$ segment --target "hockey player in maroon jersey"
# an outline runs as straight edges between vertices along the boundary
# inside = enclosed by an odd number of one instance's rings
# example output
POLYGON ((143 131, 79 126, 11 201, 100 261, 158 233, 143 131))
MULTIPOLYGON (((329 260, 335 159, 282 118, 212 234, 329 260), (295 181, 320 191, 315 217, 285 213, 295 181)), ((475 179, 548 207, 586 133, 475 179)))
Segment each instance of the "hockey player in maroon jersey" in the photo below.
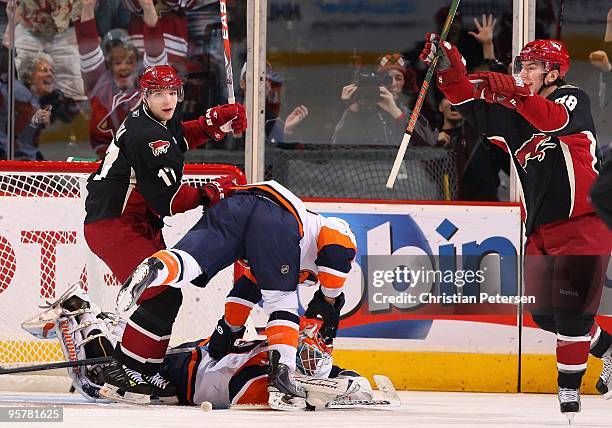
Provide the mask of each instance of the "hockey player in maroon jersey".
POLYGON ((147 68, 140 79, 143 103, 130 113, 118 130, 103 161, 97 170, 88 178, 84 234, 90 249, 106 263, 119 281, 125 281, 142 259, 165 247, 161 233, 163 217, 186 211, 201 205, 213 204, 223 197, 224 188, 231 184, 226 178, 198 187, 181 184, 184 162, 184 153, 210 140, 221 140, 228 131, 243 132, 247 126, 244 108, 240 104, 211 107, 197 120, 182 122, 176 110, 177 104, 183 97, 182 81, 171 66, 164 65, 147 68))
POLYGON ((558 40, 536 40, 526 44, 515 61, 515 77, 492 72, 467 75, 464 61, 456 47, 447 42, 440 44, 438 35, 427 34, 426 45, 419 58, 429 64, 435 55, 442 53, 437 71, 437 85, 456 108, 495 144, 508 152, 518 176, 527 238, 525 264, 526 294, 535 296, 536 304, 528 308, 538 326, 557 335, 557 360, 560 409, 571 419, 580 409, 579 387, 586 368, 589 353, 604 360, 604 370, 596 387, 605 397, 612 396, 612 387, 610 379, 612 359, 611 336, 593 322, 599 306, 604 276, 612 245, 612 235, 595 212, 588 199, 589 189, 598 175, 600 164, 597 154, 596 136, 587 93, 563 80, 570 66, 570 58, 564 45, 558 40))

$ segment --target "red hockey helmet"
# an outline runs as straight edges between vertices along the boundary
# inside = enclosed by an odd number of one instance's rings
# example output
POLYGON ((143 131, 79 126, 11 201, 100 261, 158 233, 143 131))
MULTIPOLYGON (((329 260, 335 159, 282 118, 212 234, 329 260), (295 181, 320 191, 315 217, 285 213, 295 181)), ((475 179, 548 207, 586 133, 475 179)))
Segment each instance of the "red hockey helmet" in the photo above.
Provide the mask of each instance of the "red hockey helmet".
POLYGON ((157 66, 150 66, 145 69, 140 79, 140 85, 143 95, 147 96, 151 91, 167 89, 176 89, 178 93, 178 100, 179 102, 183 101, 184 96, 182 79, 178 75, 174 68, 168 65, 159 65, 157 66))
POLYGON ((561 41, 550 39, 533 40, 526 44, 521 51, 519 55, 515 58, 514 71, 517 75, 522 68, 522 61, 539 61, 543 63, 545 71, 548 72, 554 69, 558 70, 562 79, 570 68, 570 57, 566 47, 561 41))

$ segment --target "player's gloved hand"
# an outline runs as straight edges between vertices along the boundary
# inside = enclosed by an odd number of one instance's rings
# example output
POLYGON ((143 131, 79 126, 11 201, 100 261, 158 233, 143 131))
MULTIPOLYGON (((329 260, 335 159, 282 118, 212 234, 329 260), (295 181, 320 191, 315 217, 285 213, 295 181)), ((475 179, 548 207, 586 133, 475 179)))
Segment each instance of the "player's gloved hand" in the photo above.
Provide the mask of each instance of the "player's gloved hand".
POLYGON ((419 56, 419 59, 429 66, 436 56, 440 56, 437 67, 437 83, 439 87, 443 87, 449 84, 463 80, 467 75, 466 64, 465 60, 454 45, 446 41, 441 44, 439 35, 427 32, 425 38, 426 42, 423 50, 419 56))
POLYGON ((240 103, 223 105, 210 108, 206 111, 205 115, 201 116, 199 121, 205 133, 215 140, 218 141, 225 137, 226 133, 232 131, 237 134, 243 132, 247 127, 245 109, 240 103))
POLYGON ((238 331, 234 332, 232 331, 230 326, 226 323, 223 317, 218 322, 217 326, 214 330, 208 343, 208 352, 211 357, 216 360, 219 360, 232 351, 234 343, 237 339, 241 339, 244 335, 246 329, 243 325, 238 331))
POLYGON ((241 134, 245 132, 247 128, 247 124, 246 111, 244 106, 239 103, 234 104, 237 109, 237 116, 231 122, 231 129, 234 134, 241 134))
POLYGON ((511 109, 517 109, 521 106, 523 97, 532 95, 529 87, 523 83, 519 77, 515 76, 510 76, 505 74, 492 72, 481 72, 468 75, 469 80, 474 83, 475 93, 475 97, 482 99, 489 103, 497 103, 511 109))
POLYGON ((206 208, 210 208, 226 197, 229 189, 237 184, 234 178, 226 176, 214 180, 204 185, 200 188, 201 194, 201 202, 206 208))
POLYGON ((335 298, 334 304, 329 303, 320 289, 315 292, 315 293, 304 314, 305 318, 317 318, 318 314, 323 320, 323 325, 320 331, 321 336, 325 339, 332 339, 336 337, 338 328, 341 309, 346 301, 343 292, 335 298))

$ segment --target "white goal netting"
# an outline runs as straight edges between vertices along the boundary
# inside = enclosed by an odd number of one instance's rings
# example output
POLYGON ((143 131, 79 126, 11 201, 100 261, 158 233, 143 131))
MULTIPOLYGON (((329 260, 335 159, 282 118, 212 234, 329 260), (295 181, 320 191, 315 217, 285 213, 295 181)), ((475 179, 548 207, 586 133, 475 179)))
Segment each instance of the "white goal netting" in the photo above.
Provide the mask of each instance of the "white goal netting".
MULTIPOLYGON (((0 162, 0 366, 7 367, 23 364, 52 362, 64 360, 57 340, 38 340, 20 328, 22 322, 40 312, 39 306, 56 299, 71 285, 81 280, 94 301, 104 311, 114 311, 115 296, 120 285, 106 265, 89 250, 83 235, 84 204, 86 179, 97 164, 70 164, 58 162, 33 163, 17 162, 0 162)), ((184 291, 183 304, 174 327, 171 346, 208 336, 223 312, 224 299, 233 282, 234 270, 231 266, 216 276, 206 288, 187 287, 184 291)), ((191 165, 186 167, 184 180, 193 183, 202 183, 223 175, 234 175, 241 183, 245 179, 236 168, 224 165, 191 165)), ((164 236, 167 245, 172 246, 201 216, 201 209, 194 210, 165 219, 164 236)))

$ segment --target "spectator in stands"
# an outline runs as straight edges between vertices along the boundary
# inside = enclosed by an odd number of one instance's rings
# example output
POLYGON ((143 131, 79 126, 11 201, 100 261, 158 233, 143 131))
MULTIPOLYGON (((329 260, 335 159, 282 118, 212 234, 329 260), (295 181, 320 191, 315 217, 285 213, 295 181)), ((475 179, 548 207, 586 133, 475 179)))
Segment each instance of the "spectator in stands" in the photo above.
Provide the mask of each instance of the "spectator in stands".
POLYGON ((603 41, 597 50, 592 51, 589 55, 589 60, 591 64, 598 72, 597 85, 594 89, 597 93, 591 94, 592 112, 597 128, 598 139, 601 145, 603 150, 612 150, 612 116, 610 113, 610 105, 612 90, 612 65, 610 61, 612 57, 612 7, 607 12, 607 22, 603 41))
MULTIPOLYGON (((75 30, 72 24, 79 19, 81 8, 81 0, 48 0, 43 2, 34 0, 20 0, 16 12, 15 42, 16 56, 15 61, 18 71, 24 57, 42 52, 46 53, 53 58, 57 75, 56 83, 58 87, 66 96, 78 101, 86 99, 79 69, 78 53, 75 30)), ((9 40, 5 32, 4 44, 8 46, 9 40)), ((23 81, 23 76, 18 77, 23 81)))
POLYGON ((103 1, 97 1, 95 8, 95 17, 99 36, 103 37, 112 30, 118 28, 127 30, 131 17, 131 12, 127 9, 122 0, 105 0, 103 1))
MULTIPOLYGON (((299 105, 292 110, 284 121, 280 116, 281 102, 282 80, 281 76, 272 66, 269 62, 266 62, 266 88, 265 129, 266 143, 282 143, 299 141, 300 137, 297 133, 299 126, 309 114, 308 108, 304 105, 299 105)), ((239 86, 240 88, 239 100, 244 100, 246 87, 246 62, 241 70, 239 86)))
MULTIPOLYGON (((15 81, 15 133, 16 137, 15 148, 15 159, 22 160, 45 160, 38 147, 40 136, 43 130, 56 120, 60 120, 66 123, 71 122, 79 112, 78 104, 73 100, 64 96, 60 90, 55 88, 54 63, 50 56, 42 52, 35 55, 27 55, 23 57, 18 70, 19 74, 23 78, 23 82, 15 81)), ((7 83, 3 80, 0 85, 0 124, 0 140, 3 146, 2 158, 6 156, 7 130, 7 118, 10 110, 8 104, 7 83)))
MULTIPOLYGON (((361 145, 399 145, 404 134, 407 123, 407 118, 411 113, 406 104, 407 100, 404 91, 406 86, 407 62, 400 54, 388 54, 380 57, 377 62, 376 72, 370 72, 365 68, 360 68, 354 82, 342 88, 341 100, 346 103, 347 107, 335 128, 332 138, 332 144, 361 145)), ((412 141, 416 145, 436 145, 437 137, 424 116, 420 115, 415 128, 412 141)), ((409 91, 416 92, 416 86, 409 91)), ((415 85, 413 80, 409 85, 415 85)))
MULTIPOLYGON (((81 57, 81 70, 85 84, 85 88, 91 104, 91 116, 89 128, 90 142, 99 158, 103 157, 114 135, 129 111, 137 105, 140 99, 138 86, 139 64, 139 52, 135 47, 127 42, 127 32, 122 36, 121 30, 112 30, 105 38, 102 47, 96 29, 95 12, 96 0, 84 0, 80 21, 75 24, 79 50, 81 57)), ((143 26, 144 44, 146 51, 144 65, 151 65, 155 59, 164 55, 162 35, 154 28, 158 22, 157 15, 152 6, 148 10, 145 4, 145 25, 143 26)))
POLYGON ((461 114, 452 106, 448 99, 439 95, 441 98, 438 109, 444 119, 438 135, 438 143, 450 152, 454 159, 458 179, 459 199, 473 201, 499 201, 498 190, 500 184, 499 171, 503 170, 508 174, 509 162, 508 155, 502 150, 492 145, 485 144, 482 137, 470 123, 465 121, 461 114))
POLYGON ((155 27, 157 32, 163 37, 163 55, 159 57, 150 59, 150 65, 170 64, 179 70, 183 68, 181 64, 187 62, 188 48, 188 24, 185 12, 195 6, 196 0, 123 0, 125 5, 133 14, 128 27, 129 43, 133 44, 141 53, 145 54, 144 38, 145 26, 155 27))

